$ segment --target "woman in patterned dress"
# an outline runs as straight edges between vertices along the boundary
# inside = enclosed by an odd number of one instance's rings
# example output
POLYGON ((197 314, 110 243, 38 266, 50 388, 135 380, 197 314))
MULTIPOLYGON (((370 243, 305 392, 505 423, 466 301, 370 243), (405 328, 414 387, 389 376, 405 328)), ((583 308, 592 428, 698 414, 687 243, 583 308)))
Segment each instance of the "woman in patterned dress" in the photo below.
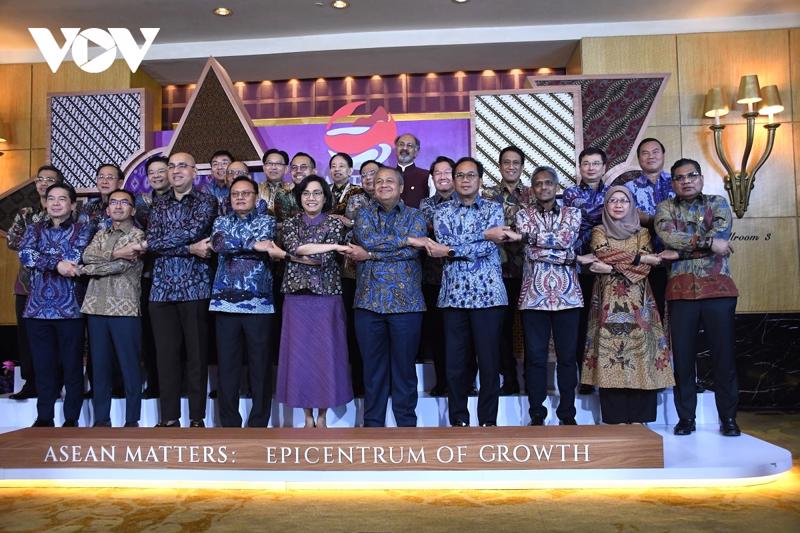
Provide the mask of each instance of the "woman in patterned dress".
POLYGON ((591 248, 597 259, 589 268, 598 275, 592 295, 585 355, 581 383, 600 387, 602 422, 612 424, 653 422, 656 418, 656 391, 675 384, 670 361, 670 351, 647 277, 651 267, 660 264, 661 258, 653 253, 648 231, 641 227, 630 190, 622 186, 614 186, 607 191, 602 216, 603 223, 593 228, 591 236, 591 248))
POLYGON ((305 427, 326 427, 326 413, 328 408, 345 404, 353 398, 348 362, 346 331, 346 317, 342 297, 340 266, 338 253, 349 248, 342 244, 346 230, 341 221, 327 214, 332 205, 332 195, 326 182, 314 174, 303 179, 294 189, 295 200, 304 211, 286 220, 283 227, 283 250, 275 249, 271 254, 287 258, 282 290, 285 295, 279 357, 276 400, 292 407, 303 407, 305 415, 305 427), (313 408, 318 408, 318 414, 314 418, 313 408))

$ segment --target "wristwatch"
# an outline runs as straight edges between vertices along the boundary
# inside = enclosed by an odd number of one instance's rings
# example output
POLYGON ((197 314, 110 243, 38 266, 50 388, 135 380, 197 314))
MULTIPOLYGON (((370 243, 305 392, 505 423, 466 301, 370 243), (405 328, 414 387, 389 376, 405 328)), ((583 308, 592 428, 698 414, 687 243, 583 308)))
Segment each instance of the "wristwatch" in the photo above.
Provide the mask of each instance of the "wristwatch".
POLYGON ((455 257, 455 251, 453 249, 449 249, 447 255, 449 257, 455 257))

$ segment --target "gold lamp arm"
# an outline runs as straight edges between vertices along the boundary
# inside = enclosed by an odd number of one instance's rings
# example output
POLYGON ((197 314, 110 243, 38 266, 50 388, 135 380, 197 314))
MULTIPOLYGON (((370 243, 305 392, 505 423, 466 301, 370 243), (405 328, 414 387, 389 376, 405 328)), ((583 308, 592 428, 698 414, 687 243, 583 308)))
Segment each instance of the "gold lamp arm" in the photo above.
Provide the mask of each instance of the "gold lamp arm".
POLYGON ((745 194, 745 205, 749 204, 750 193, 754 187, 756 174, 766 162, 771 154, 774 145, 774 141, 777 128, 780 126, 780 123, 765 124, 763 128, 767 129, 768 134, 766 146, 763 154, 748 175, 744 190, 745 194))

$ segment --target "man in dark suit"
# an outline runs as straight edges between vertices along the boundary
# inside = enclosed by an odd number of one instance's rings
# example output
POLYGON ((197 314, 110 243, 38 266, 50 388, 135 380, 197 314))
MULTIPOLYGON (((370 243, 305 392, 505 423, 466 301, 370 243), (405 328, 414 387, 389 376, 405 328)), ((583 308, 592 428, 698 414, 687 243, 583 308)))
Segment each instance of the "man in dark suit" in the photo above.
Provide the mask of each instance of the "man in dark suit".
POLYGON ((429 196, 428 180, 429 176, 428 170, 417 167, 414 163, 418 152, 420 148, 420 142, 414 135, 407 133, 399 135, 395 140, 395 152, 397 163, 397 169, 402 173, 405 185, 402 194, 402 199, 407 206, 418 208, 421 201, 429 196))

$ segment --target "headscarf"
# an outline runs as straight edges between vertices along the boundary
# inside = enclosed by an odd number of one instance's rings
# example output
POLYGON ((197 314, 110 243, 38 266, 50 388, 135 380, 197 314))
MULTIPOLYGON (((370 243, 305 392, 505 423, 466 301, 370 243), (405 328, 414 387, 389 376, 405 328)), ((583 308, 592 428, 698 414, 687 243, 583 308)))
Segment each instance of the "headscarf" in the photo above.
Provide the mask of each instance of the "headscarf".
POLYGON ((637 210, 636 205, 631 192, 625 186, 612 186, 607 190, 604 200, 604 208, 602 214, 602 222, 607 236, 617 240, 626 240, 637 232, 641 227, 637 210), (629 201, 630 208, 626 216, 620 220, 613 219, 608 212, 608 206, 609 200, 613 194, 619 192, 623 193, 629 201))

